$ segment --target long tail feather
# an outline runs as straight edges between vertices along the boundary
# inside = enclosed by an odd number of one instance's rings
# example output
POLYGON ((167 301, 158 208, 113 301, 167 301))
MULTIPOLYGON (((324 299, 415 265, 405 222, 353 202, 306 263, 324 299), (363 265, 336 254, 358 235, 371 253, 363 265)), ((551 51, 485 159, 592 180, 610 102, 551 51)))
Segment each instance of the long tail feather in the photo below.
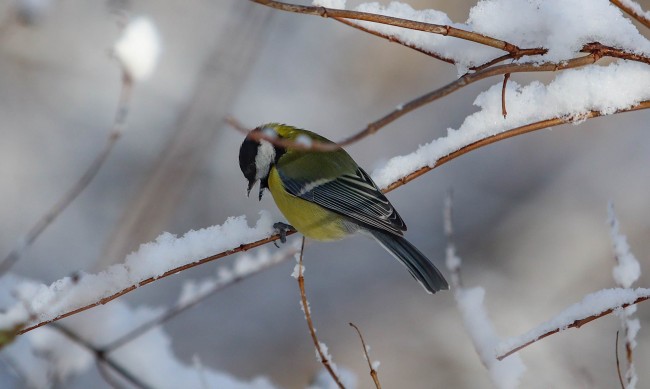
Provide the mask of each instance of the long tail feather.
POLYGON ((441 273, 425 255, 403 237, 381 231, 371 230, 371 234, 382 246, 407 267, 412 276, 431 294, 436 293, 437 291, 449 289, 449 285, 441 273))

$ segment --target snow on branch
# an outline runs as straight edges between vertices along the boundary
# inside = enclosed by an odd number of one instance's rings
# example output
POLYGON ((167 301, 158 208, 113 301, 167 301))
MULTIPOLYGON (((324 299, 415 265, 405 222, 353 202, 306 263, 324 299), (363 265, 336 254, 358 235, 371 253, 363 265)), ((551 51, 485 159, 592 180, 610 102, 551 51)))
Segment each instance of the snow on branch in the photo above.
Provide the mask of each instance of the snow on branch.
POLYGON ((544 127, 569 122, 580 123, 589 117, 616 113, 617 111, 630 109, 640 104, 646 105, 650 97, 650 67, 642 64, 626 62, 616 62, 606 66, 591 65, 578 69, 568 70, 560 74, 547 85, 535 81, 523 87, 512 80, 507 85, 509 115, 504 119, 502 115, 502 83, 498 83, 479 95, 473 103, 482 109, 467 117, 458 129, 447 129, 447 135, 422 146, 416 151, 410 154, 392 158, 385 166, 374 172, 373 178, 380 187, 387 186, 422 168, 431 168, 437 164, 438 160, 475 142, 492 137, 513 128, 551 119, 559 119, 557 123, 550 123, 544 127))
POLYGON ((650 299, 650 289, 646 288, 629 289, 625 288, 613 288, 598 291, 587 295, 579 302, 570 306, 551 319, 541 324, 535 328, 519 336, 510 338, 498 344, 495 351, 498 359, 502 360, 529 345, 549 336, 571 328, 578 328, 590 322, 615 311, 650 299))
MULTIPOLYGON (((96 357, 92 353, 101 352, 103 346, 122 336, 132 328, 153 319, 160 314, 160 310, 146 307, 133 308, 120 300, 114 303, 76 316, 66 321, 64 329, 65 337, 58 329, 46 327, 18 338, 3 350, 3 356, 11 361, 16 368, 24 375, 30 387, 49 387, 52 383, 52 375, 60 380, 85 372, 91 368, 96 357)), ((202 367, 201 374, 197 374, 196 367, 184 362, 173 353, 171 337, 159 326, 133 340, 119 349, 103 353, 105 359, 109 358, 114 361, 119 361, 119 365, 145 387, 160 388, 200 388, 202 382, 207 382, 211 388, 256 389, 272 389, 277 387, 264 377, 256 377, 247 382, 223 372, 202 367)), ((0 303, 4 304, 13 299, 10 295, 15 288, 23 289, 34 288, 38 290, 41 286, 36 282, 7 275, 0 284, 0 303)))
MULTIPOLYGON (((155 241, 141 245, 137 251, 127 256, 124 263, 114 265, 97 274, 80 273, 75 277, 65 277, 48 286, 28 284, 17 286, 17 292, 22 300, 30 301, 32 310, 37 313, 37 322, 21 331, 23 333, 49 322, 63 318, 95 306, 104 304, 139 287, 194 266, 261 245, 273 232, 271 216, 266 212, 261 212, 260 217, 255 226, 249 227, 244 216, 231 217, 223 224, 195 231, 189 231, 181 238, 169 233, 161 234, 155 241)), ((30 322, 31 315, 22 304, 17 304, 0 313, 0 328, 9 328, 18 323, 30 322)))
MULTIPOLYGON (((630 288, 640 277, 641 273, 640 264, 631 251, 626 238, 620 231, 620 224, 616 216, 613 203, 610 202, 608 206, 608 221, 616 263, 613 269, 613 277, 617 285, 624 288, 630 288)), ((636 336, 641 327, 639 319, 633 317, 637 307, 634 305, 622 309, 616 312, 621 321, 621 324, 625 334, 625 344, 627 365, 627 369, 625 375, 626 382, 625 389, 635 389, 638 379, 634 363, 633 351, 637 344, 636 340, 636 336)))
POLYGON ((375 2, 361 4, 353 10, 345 10, 345 2, 317 0, 314 7, 298 6, 277 1, 253 0, 258 3, 283 10, 339 19, 351 19, 365 29, 425 52, 433 53, 436 57, 455 64, 462 75, 469 69, 492 60, 500 55, 497 49, 507 51, 515 59, 531 54, 535 62, 548 61, 558 62, 572 57, 586 44, 595 41, 646 56, 650 55, 650 42, 622 14, 618 8, 607 0, 581 0, 577 1, 551 0, 540 3, 515 0, 498 0, 480 2, 470 10, 468 20, 464 23, 455 23, 443 12, 431 9, 415 10, 410 5, 394 1, 385 6, 375 2), (543 52, 525 53, 522 50, 547 49, 543 52), (343 9, 324 8, 324 6, 338 7, 343 9))
POLYGON ((610 0, 612 4, 614 4, 628 14, 644 25, 645 27, 650 28, 650 11, 644 11, 638 3, 632 0, 610 0))

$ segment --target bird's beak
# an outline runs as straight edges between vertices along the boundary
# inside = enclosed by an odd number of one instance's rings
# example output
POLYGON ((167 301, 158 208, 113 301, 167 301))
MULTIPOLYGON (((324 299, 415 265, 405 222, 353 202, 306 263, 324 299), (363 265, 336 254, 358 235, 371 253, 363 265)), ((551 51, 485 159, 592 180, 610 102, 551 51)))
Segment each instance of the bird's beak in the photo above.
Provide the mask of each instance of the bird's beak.
POLYGON ((247 191, 247 196, 250 197, 250 193, 252 189, 256 182, 256 180, 254 179, 249 181, 247 191))

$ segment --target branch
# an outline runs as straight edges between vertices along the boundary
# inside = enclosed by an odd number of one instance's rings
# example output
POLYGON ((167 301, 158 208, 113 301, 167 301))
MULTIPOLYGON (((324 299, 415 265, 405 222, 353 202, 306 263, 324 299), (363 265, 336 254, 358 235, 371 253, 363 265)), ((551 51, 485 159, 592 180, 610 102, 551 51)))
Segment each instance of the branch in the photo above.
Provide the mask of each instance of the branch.
POLYGON ((322 344, 317 337, 311 316, 309 304, 307 300, 304 284, 303 267, 303 259, 305 238, 303 235, 298 266, 298 275, 297 279, 300 291, 301 301, 302 306, 308 326, 310 334, 320 360, 320 361, 328 372, 339 388, 343 389, 345 388, 335 371, 326 354, 328 353, 322 350, 322 344))
MULTIPOLYGON (((618 304, 606 309, 599 313, 576 319, 569 323, 562 323, 544 331, 541 335, 533 337, 532 339, 525 335, 512 342, 513 344, 506 347, 501 347, 497 354, 497 359, 502 360, 507 357, 540 340, 562 331, 573 328, 578 328, 602 317, 608 315, 617 310, 631 306, 650 299, 650 289, 643 289, 638 293, 638 297, 628 303, 618 304)), ((626 291, 631 289, 617 289, 626 291)))
POLYGON ((647 16, 648 13, 643 11, 640 6, 640 5, 632 1, 610 0, 611 3, 615 5, 629 15, 645 26, 645 27, 650 28, 650 20, 647 16))
POLYGON ((506 116, 507 118, 506 99, 506 92, 507 82, 509 79, 511 74, 510 73, 506 73, 504 77, 502 89, 502 114, 505 120, 506 116))
POLYGON ((619 331, 616 332, 615 345, 615 355, 617 372, 621 389, 625 389, 625 386, 622 377, 621 373, 619 355, 618 351, 619 331))
POLYGON ((118 107, 115 116, 113 124, 106 143, 104 147, 84 173, 79 179, 58 202, 54 204, 46 214, 38 221, 0 263, 0 276, 4 274, 18 261, 25 251, 40 235, 83 191, 94 179, 108 157, 117 141, 121 136, 125 126, 128 113, 132 84, 129 78, 123 73, 122 84, 118 107))
POLYGON ((367 361, 370 370, 370 374, 372 378, 375 385, 376 389, 381 389, 381 385, 379 380, 378 375, 370 360, 368 352, 369 348, 365 343, 364 339, 359 328, 354 324, 350 322, 349 325, 355 329, 361 341, 366 361, 367 361))
MULTIPOLYGON (((432 166, 426 166, 416 170, 383 188, 382 192, 387 193, 415 179, 436 168, 469 152, 499 141, 541 129, 572 122, 573 118, 564 117, 544 120, 519 127, 485 138, 465 146, 441 158, 432 166)), ((150 277, 98 301, 62 314, 55 318, 43 321, 23 329, 18 334, 23 334, 44 325, 100 305, 105 304, 140 287, 185 270, 237 253, 249 250, 280 239, 280 234, 275 234, 250 243, 243 244, 238 247, 224 251, 188 264, 182 265, 167 271, 157 277, 150 277)), ((629 108, 620 110, 614 113, 628 112, 650 108, 650 99, 629 108)), ((602 116, 601 112, 589 111, 581 119, 589 119, 602 116)), ((287 231, 286 236, 294 235, 295 231, 287 231)))
POLYGON ((440 25, 415 21, 388 16, 349 10, 328 8, 317 6, 305 6, 280 2, 271 0, 251 0, 254 2, 272 8, 284 11, 337 19, 341 18, 366 21, 399 27, 453 37, 481 44, 487 46, 492 47, 512 53, 518 53, 521 49, 517 46, 508 42, 490 37, 481 34, 460 29, 446 25, 440 25))
MULTIPOLYGON (((444 164, 472 151, 496 142, 534 131, 563 124, 574 122, 574 119, 570 117, 562 117, 556 118, 548 119, 518 127, 480 140, 465 146, 437 160, 433 166, 426 166, 421 168, 390 184, 382 190, 388 192, 397 188, 444 164)), ((629 112, 650 108, 650 99, 628 108, 619 110, 613 114, 629 112)), ((597 111, 590 111, 580 117, 583 119, 590 119, 602 116, 604 115, 597 111)))

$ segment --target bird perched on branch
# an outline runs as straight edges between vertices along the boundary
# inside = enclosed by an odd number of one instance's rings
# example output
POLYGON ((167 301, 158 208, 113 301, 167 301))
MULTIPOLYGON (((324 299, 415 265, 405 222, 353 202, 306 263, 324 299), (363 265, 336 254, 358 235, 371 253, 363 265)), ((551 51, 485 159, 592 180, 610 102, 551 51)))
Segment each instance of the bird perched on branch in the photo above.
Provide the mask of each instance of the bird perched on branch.
MULTIPOLYGON (((316 151, 308 148, 317 141, 320 145, 336 146, 333 142, 315 133, 282 124, 269 123, 250 131, 240 147, 239 160, 240 167, 248 183, 248 195, 256 182, 260 180, 259 191, 260 201, 265 189, 269 189, 277 206, 292 226, 306 237, 321 241, 338 240, 359 233, 374 237, 386 250, 403 263, 429 293, 449 289, 448 283, 428 258, 402 236, 407 227, 401 217, 365 171, 359 167, 346 151, 338 147, 329 147, 334 151, 316 151)), ((275 227, 292 227, 279 222, 275 227)))

